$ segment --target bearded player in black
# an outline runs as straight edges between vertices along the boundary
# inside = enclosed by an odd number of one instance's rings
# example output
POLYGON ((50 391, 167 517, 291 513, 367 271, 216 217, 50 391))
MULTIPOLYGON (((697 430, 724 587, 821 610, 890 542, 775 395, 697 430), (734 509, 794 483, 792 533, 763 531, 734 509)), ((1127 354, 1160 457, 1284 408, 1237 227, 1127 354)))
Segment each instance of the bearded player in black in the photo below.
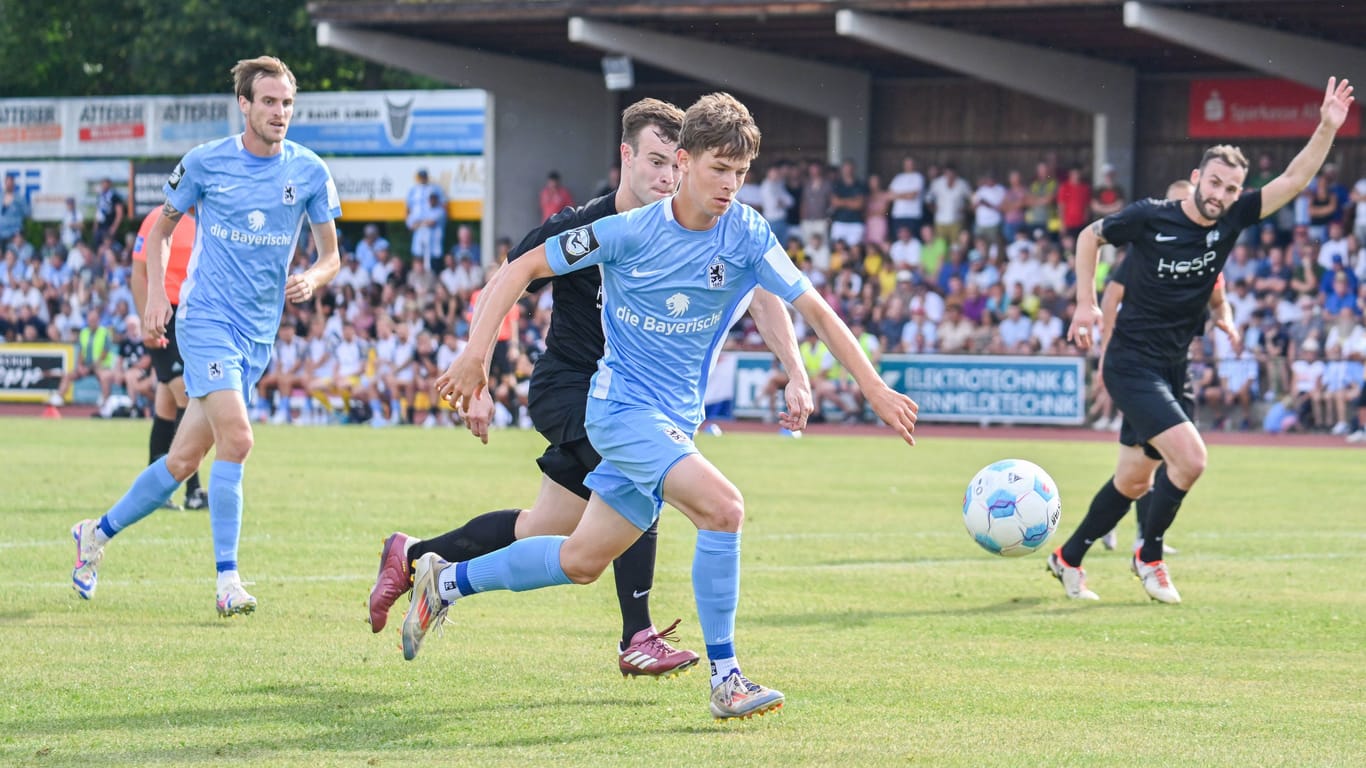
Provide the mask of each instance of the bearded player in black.
POLYGON ((1227 258, 1242 230, 1291 202, 1318 172, 1354 100, 1349 82, 1329 78, 1315 133, 1283 173, 1260 189, 1242 193, 1249 163, 1239 149, 1225 145, 1208 148, 1193 175, 1194 193, 1182 201, 1142 200, 1088 226, 1078 238, 1076 267, 1077 309, 1067 336, 1084 350, 1091 346, 1093 328, 1100 319, 1094 279, 1100 244, 1132 245, 1125 277, 1125 298, 1104 353, 1102 374, 1105 386, 1124 417, 1119 437, 1121 448, 1116 471, 1093 498, 1088 513, 1070 539, 1051 554, 1046 567, 1062 583, 1069 599, 1099 599, 1087 586, 1081 563, 1089 547, 1116 526, 1133 501, 1151 490, 1142 545, 1135 552, 1130 566, 1151 599, 1169 603, 1181 602, 1163 558, 1163 539, 1186 495, 1206 467, 1207 450, 1191 419, 1193 396, 1187 374, 1187 350, 1193 337, 1202 331, 1212 291, 1227 258))
MULTIPOLYGON (((537 361, 530 382, 528 411, 536 428, 551 444, 537 461, 544 475, 538 496, 530 509, 509 509, 486 513, 447 533, 424 541, 397 532, 385 539, 377 580, 370 594, 370 620, 373 632, 382 631, 393 602, 411 589, 411 563, 431 551, 450 562, 467 561, 529 536, 572 533, 591 495, 583 481, 601 460, 587 438, 584 421, 590 382, 605 348, 601 317, 601 273, 597 270, 583 270, 531 283, 529 291, 534 292, 551 282, 554 302, 545 353, 537 361)), ((578 207, 565 209, 528 234, 508 256, 512 260, 558 234, 672 195, 678 183, 676 147, 684 113, 672 104, 646 98, 625 109, 622 121, 620 189, 578 207)), ((700 659, 694 651, 675 648, 668 642, 679 621, 659 632, 650 619, 648 596, 652 588, 657 545, 657 523, 613 563, 624 627, 617 661, 622 675, 672 676, 693 667, 700 659)), ((798 365, 796 338, 789 315, 777 297, 758 289, 750 308, 759 331, 774 350, 791 358, 784 363, 798 365)), ((486 443, 493 407, 486 391, 472 403, 465 422, 472 433, 486 443)), ((799 381, 787 391, 790 411, 811 412, 809 382, 799 381)))

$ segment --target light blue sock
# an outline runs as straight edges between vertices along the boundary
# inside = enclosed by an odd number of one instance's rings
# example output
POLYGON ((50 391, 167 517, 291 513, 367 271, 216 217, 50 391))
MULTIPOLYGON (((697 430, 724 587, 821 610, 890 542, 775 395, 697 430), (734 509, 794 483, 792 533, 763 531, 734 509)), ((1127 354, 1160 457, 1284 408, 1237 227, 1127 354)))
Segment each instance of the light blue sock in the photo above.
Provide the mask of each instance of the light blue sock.
POLYGON ((566 536, 537 536, 519 540, 502 549, 456 565, 457 580, 460 595, 499 590, 523 591, 571 583, 560 564, 560 552, 566 536))
POLYGON ((210 517, 216 567, 217 572, 237 570, 237 559, 243 509, 242 486, 243 464, 216 460, 212 463, 208 490, 210 517))
POLYGON ((99 526, 106 536, 112 537, 120 531, 148 516, 168 500, 180 484, 166 468, 166 457, 162 456, 148 466, 139 474, 123 497, 110 508, 99 520, 99 526))
POLYGON ((692 572, 692 578, 700 625, 709 652, 712 647, 731 649, 734 640, 735 620, 739 596, 740 533, 698 530, 692 572))

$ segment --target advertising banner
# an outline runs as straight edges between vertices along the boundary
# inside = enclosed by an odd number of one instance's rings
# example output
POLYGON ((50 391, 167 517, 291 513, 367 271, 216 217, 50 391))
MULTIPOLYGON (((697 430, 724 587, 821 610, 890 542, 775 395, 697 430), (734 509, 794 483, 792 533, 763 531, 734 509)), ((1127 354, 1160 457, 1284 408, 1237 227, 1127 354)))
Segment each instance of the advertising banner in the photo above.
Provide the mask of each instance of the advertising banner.
POLYGON ((72 362, 74 351, 72 345, 56 344, 12 344, 0 343, 0 401, 17 402, 45 402, 59 388, 62 377, 72 362))
POLYGON ((76 198, 78 210, 82 211, 87 224, 92 218, 99 185, 103 179, 109 178, 120 195, 127 199, 130 164, 126 161, 108 160, 68 161, 28 161, 0 160, 0 174, 14 176, 19 190, 27 195, 31 206, 31 218, 40 221, 61 221, 66 210, 65 202, 68 197, 76 198))
POLYGON ((179 158, 199 144, 241 132, 243 128, 243 119, 235 98, 228 96, 183 96, 179 97, 158 97, 150 99, 151 129, 149 133, 149 150, 143 154, 148 157, 179 158))
POLYGON ((464 90, 310 93, 299 96, 288 137, 323 155, 358 155, 483 154, 487 95, 483 90, 464 90))
MULTIPOLYGON (((880 365, 882 378, 893 388, 913 398, 920 405, 919 419, 926 422, 955 422, 989 424, 1079 425, 1084 422, 1085 404, 1084 359, 1069 357, 969 356, 951 355, 884 355, 880 365)), ((772 354, 753 352, 725 352, 722 357, 734 357, 734 415, 744 418, 761 418, 769 415, 769 404, 762 394, 775 364, 772 354)))
POLYGON ((132 170, 132 187, 133 215, 139 220, 165 202, 164 184, 179 161, 173 160, 149 160, 151 161, 134 162, 132 170))
POLYGON ((407 194, 414 185, 417 170, 427 170, 430 182, 443 188, 447 201, 448 217, 453 220, 475 220, 481 217, 485 182, 483 158, 478 156, 441 156, 437 157, 397 157, 375 158, 331 157, 324 159, 332 174, 342 201, 343 219, 365 221, 397 221, 405 219, 407 194))
POLYGON ((0 157, 15 158, 55 156, 61 153, 63 134, 61 101, 56 99, 0 99, 0 157))
MULTIPOLYGON (((1192 138, 1308 138, 1319 122, 1323 91, 1285 80, 1269 78, 1243 79, 1198 79, 1191 82, 1189 100, 1188 134, 1192 138)), ((1360 136, 1361 118, 1359 109, 1353 109, 1337 135, 1343 137, 1360 136)))
POLYGON ((74 130, 65 132, 63 154, 69 157, 124 156, 141 156, 149 153, 148 128, 148 99, 144 97, 114 97, 65 100, 66 125, 74 126, 74 130))
MULTIPOLYGON (((236 99, 229 95, 191 95, 42 99, 0 99, 0 157, 60 159, 107 157, 178 159, 198 144, 242 131, 244 124, 236 99)), ((299 95, 288 137, 322 155, 481 155, 485 148, 487 93, 476 89, 306 93, 299 95)))
POLYGON ((714 382, 709 386, 707 396, 708 402, 716 402, 722 399, 714 392, 728 372, 733 381, 733 415, 740 418, 763 418, 769 416, 769 404, 763 396, 763 391, 775 368, 774 356, 766 352, 736 352, 728 351, 722 353, 713 374, 714 382))
POLYGON ((1078 425, 1084 422, 1085 404, 1084 359, 1076 357, 1038 357, 927 355, 914 356, 888 355, 882 358, 882 377, 889 385, 916 400, 920 407, 919 418, 926 421, 964 422, 968 423, 1078 425))

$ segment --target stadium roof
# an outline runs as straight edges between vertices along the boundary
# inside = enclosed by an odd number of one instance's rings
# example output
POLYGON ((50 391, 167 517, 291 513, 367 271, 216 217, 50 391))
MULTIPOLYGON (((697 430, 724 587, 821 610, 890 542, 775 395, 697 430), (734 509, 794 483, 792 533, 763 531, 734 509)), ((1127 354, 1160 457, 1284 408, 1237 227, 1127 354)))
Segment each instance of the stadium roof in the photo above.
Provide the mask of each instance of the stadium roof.
MULTIPOLYGON (((926 62, 904 57, 836 33, 835 12, 849 9, 1091 57, 1134 67, 1142 75, 1243 72, 1244 66, 1125 27, 1122 0, 796 0, 781 2, 754 0, 409 0, 400 3, 365 0, 321 0, 308 4, 313 21, 334 23, 595 71, 600 68, 602 51, 570 42, 567 32, 568 19, 576 17, 627 24, 632 27, 866 70, 875 78, 936 77, 953 75, 926 62)), ((1366 41, 1366 17, 1358 0, 1145 0, 1145 4, 1170 7, 1350 46, 1366 41)), ((636 63, 636 80, 644 83, 678 81, 678 75, 636 63)))

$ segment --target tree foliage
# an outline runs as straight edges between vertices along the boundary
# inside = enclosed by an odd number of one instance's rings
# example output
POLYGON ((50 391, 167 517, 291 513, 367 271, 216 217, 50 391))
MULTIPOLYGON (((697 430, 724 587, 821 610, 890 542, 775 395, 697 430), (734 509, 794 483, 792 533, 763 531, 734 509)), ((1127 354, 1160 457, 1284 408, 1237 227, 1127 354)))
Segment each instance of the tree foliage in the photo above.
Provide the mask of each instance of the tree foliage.
POLYGON ((267 54, 278 56, 291 67, 303 91, 441 87, 442 83, 318 46, 304 0, 269 0, 265 3, 225 0, 0 0, 0 97, 31 97, 215 93, 230 91, 230 69, 238 59, 267 54))

